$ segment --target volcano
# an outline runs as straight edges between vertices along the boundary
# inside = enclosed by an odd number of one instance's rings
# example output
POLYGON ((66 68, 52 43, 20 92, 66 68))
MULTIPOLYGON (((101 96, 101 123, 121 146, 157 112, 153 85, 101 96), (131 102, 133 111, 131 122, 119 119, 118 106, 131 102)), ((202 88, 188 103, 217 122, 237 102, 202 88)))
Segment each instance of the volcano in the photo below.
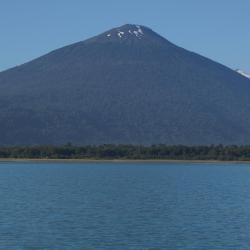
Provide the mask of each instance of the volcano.
POLYGON ((177 46, 145 26, 128 24, 110 30, 92 38, 61 48, 22 65, 0 73, 0 145, 34 145, 47 144, 60 145, 70 142, 77 145, 96 144, 184 144, 188 145, 207 144, 250 144, 250 80, 229 68, 202 56, 177 46))

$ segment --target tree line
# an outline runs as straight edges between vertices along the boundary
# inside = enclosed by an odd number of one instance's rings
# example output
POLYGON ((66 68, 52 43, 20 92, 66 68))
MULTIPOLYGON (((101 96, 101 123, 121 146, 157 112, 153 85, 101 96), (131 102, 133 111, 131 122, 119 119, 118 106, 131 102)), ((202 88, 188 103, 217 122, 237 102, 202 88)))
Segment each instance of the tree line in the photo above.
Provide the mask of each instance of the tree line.
POLYGON ((149 146, 135 145, 100 145, 74 146, 69 143, 69 144, 62 146, 24 146, 0 147, 0 158, 17 158, 22 159, 26 158, 33 159, 108 159, 129 159, 148 160, 152 159, 171 160, 217 160, 232 161, 237 160, 246 161, 250 160, 250 146, 239 146, 235 145, 227 146, 220 145, 200 146, 169 145, 153 145, 149 146))

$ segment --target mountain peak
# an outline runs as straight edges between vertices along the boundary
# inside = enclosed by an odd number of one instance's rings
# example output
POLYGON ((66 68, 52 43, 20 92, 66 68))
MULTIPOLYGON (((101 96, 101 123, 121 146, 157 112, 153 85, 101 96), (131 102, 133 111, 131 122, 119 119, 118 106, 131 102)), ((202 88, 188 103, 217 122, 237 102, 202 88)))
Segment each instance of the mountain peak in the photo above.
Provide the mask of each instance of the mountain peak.
POLYGON ((135 24, 124 24, 126 25, 119 26, 105 32, 91 39, 91 41, 97 41, 106 42, 111 41, 109 42, 121 41, 119 42, 128 41, 135 41, 144 40, 149 41, 147 40, 154 41, 164 41, 166 42, 167 40, 155 32, 151 29, 143 25, 135 24))
POLYGON ((131 24, 125 24, 125 25, 115 28, 109 32, 108 31, 107 37, 111 37, 113 35, 118 37, 121 38, 128 36, 128 37, 132 37, 132 36, 136 38, 141 39, 149 29, 141 25, 131 24))

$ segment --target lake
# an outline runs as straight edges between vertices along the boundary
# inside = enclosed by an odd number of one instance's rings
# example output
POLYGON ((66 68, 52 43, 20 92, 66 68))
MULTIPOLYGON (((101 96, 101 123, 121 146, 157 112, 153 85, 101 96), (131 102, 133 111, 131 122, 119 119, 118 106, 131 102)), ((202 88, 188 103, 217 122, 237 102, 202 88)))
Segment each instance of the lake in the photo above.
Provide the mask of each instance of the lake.
POLYGON ((250 249, 250 164, 207 163, 23 163, 2 163, 0 165, 0 249, 9 250, 36 250, 40 249, 53 250, 73 249, 92 250, 165 250, 188 249, 207 250, 239 250, 250 249))

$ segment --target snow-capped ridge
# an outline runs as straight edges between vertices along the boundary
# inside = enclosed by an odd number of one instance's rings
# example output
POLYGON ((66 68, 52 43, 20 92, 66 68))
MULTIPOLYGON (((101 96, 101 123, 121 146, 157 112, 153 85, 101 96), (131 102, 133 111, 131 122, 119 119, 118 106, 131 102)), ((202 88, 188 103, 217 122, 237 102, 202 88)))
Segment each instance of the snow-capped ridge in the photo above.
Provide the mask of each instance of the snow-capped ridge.
POLYGON ((250 74, 246 73, 243 71, 239 69, 236 69, 236 72, 245 77, 249 79, 250 79, 250 74))
POLYGON ((128 24, 114 29, 114 31, 105 35, 107 36, 105 37, 112 38, 112 36, 116 36, 120 38, 121 39, 125 37, 132 36, 137 37, 135 38, 141 39, 144 35, 143 27, 140 25, 132 25, 128 24))
POLYGON ((162 45, 175 46, 172 43, 151 29, 143 25, 133 24, 127 24, 120 26, 106 31, 100 34, 85 41, 85 43, 93 43, 91 42, 98 43, 112 43, 125 44, 131 46, 135 44, 143 44, 149 46, 153 44, 162 45))

